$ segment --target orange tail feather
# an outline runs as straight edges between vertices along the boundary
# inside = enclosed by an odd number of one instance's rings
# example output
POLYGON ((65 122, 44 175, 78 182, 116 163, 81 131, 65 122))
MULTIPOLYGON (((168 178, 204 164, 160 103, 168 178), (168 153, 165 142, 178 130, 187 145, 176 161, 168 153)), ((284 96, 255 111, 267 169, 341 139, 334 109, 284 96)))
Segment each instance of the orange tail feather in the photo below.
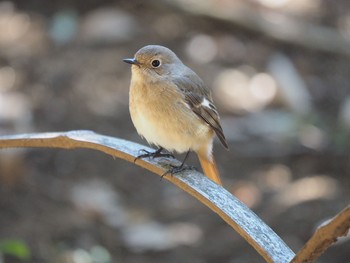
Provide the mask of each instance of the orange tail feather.
POLYGON ((198 157, 202 168, 205 175, 213 181, 220 185, 222 185, 221 179, 215 162, 214 157, 211 157, 211 161, 207 156, 204 156, 200 154, 198 154, 198 157))

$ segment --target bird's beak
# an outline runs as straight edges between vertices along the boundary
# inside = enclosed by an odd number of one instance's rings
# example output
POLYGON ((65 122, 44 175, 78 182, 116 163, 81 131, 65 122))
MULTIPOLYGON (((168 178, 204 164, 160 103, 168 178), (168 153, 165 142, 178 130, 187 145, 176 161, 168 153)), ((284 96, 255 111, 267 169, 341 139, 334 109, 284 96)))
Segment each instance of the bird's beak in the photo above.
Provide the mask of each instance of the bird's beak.
POLYGON ((124 62, 129 64, 136 65, 140 65, 140 63, 134 58, 127 58, 122 60, 124 61, 124 62))

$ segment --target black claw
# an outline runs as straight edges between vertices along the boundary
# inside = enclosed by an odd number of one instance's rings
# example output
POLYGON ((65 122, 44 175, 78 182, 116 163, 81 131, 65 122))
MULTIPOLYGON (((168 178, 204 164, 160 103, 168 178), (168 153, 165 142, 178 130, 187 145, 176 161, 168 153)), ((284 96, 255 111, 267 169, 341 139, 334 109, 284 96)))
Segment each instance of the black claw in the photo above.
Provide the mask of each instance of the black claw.
POLYGON ((134 161, 135 163, 137 159, 150 158, 154 159, 155 158, 164 157, 171 158, 175 158, 174 155, 173 155, 169 153, 162 153, 163 148, 159 148, 159 149, 153 152, 148 151, 144 149, 143 149, 140 151, 145 153, 138 156, 134 159, 134 161))
POLYGON ((173 176, 173 174, 178 173, 185 170, 191 169, 195 168, 191 166, 186 166, 184 165, 186 160, 187 160, 188 156, 190 152, 189 150, 188 150, 183 161, 180 166, 175 166, 171 165, 172 168, 165 172, 161 177, 161 179, 168 174, 172 174, 170 175, 173 176))
POLYGON ((175 166, 171 165, 172 168, 168 170, 163 174, 161 176, 161 181, 163 178, 164 177, 169 174, 172 176, 177 173, 187 170, 197 170, 196 167, 192 166, 186 166, 183 164, 179 165, 181 166, 175 166))

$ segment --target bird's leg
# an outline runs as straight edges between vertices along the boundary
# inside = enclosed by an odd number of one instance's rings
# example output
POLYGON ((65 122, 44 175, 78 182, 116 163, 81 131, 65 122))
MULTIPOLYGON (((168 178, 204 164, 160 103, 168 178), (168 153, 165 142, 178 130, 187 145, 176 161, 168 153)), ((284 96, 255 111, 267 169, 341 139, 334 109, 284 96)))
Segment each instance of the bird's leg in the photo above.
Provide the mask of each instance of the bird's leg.
POLYGON ((171 165, 172 168, 165 172, 161 177, 161 179, 168 174, 170 174, 172 175, 188 169, 190 169, 192 170, 196 168, 192 166, 188 166, 184 167, 186 161, 189 155, 190 151, 191 150, 188 150, 183 161, 180 166, 175 166, 171 165))
POLYGON ((141 159, 149 157, 152 158, 164 157, 168 157, 175 158, 172 154, 168 153, 162 153, 163 149, 161 146, 159 149, 153 152, 148 151, 144 149, 140 150, 145 153, 138 156, 134 159, 134 161, 135 163, 137 159, 141 159))

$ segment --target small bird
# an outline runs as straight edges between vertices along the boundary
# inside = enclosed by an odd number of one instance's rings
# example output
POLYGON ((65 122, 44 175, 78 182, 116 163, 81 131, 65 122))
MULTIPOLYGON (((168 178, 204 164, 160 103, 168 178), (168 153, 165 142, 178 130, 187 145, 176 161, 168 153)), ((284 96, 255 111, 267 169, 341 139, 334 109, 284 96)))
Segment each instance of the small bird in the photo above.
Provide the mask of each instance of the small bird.
POLYGON ((188 67, 184 65, 174 52, 165 47, 157 45, 149 45, 139 49, 133 58, 122 59, 123 61, 132 65, 132 73, 129 97, 129 109, 132 121, 139 135, 147 140, 149 144, 157 146, 159 150, 141 155, 137 158, 167 156, 170 154, 162 153, 163 148, 170 152, 187 153, 181 165, 167 172, 172 174, 181 171, 190 151, 194 151, 198 157, 205 175, 218 184, 222 185, 212 152, 213 144, 213 139, 216 134, 224 147, 229 149, 220 122, 220 118, 212 99, 210 91, 198 75, 188 67))

